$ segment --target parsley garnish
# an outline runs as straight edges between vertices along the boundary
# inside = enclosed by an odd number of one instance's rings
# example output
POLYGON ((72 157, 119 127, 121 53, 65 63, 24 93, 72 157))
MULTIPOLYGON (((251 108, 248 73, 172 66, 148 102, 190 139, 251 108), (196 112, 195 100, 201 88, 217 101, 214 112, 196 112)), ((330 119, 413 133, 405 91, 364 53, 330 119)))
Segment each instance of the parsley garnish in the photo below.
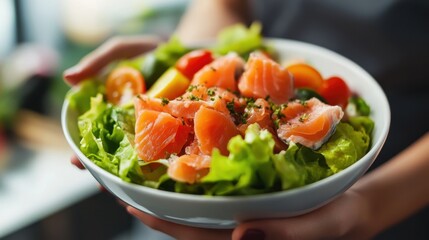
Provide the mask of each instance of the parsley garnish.
POLYGON ((303 122, 309 118, 309 114, 308 113, 304 113, 299 117, 299 121, 302 122, 303 122))
POLYGON ((231 114, 233 115, 236 114, 235 109, 234 103, 234 99, 231 101, 226 103, 226 106, 230 113, 231 114))
POLYGON ((164 106, 168 104, 169 102, 170 101, 166 98, 161 98, 161 105, 164 106))
POLYGON ((212 96, 211 97, 215 95, 215 90, 213 89, 208 89, 207 92, 208 96, 212 96))
POLYGON ((275 128, 278 129, 279 128, 280 120, 281 119, 275 119, 274 122, 275 128))
POLYGON ((195 89, 199 87, 196 85, 190 85, 187 90, 187 92, 191 92, 195 89))
POLYGON ((188 97, 189 100, 194 101, 199 101, 200 99, 200 98, 192 94, 188 97))
POLYGON ((283 104, 279 105, 271 104, 270 102, 270 105, 274 115, 279 119, 283 118, 284 117, 286 116, 281 112, 287 107, 287 104, 283 104))

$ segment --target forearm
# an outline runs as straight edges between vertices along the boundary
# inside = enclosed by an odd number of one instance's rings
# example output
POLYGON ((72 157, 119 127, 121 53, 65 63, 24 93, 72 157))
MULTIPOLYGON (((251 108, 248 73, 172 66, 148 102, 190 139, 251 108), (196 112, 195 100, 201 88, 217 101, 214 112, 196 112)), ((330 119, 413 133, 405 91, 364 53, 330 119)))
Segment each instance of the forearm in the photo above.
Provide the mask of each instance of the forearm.
POLYGON ((248 2, 247 0, 193 0, 181 20, 176 31, 176 33, 182 41, 188 43, 197 42, 203 40, 213 39, 221 29, 232 24, 239 23, 248 23, 250 20, 250 12, 248 2))
POLYGON ((422 138, 385 164, 367 175, 352 188, 361 193, 364 198, 368 200, 370 217, 368 221, 369 227, 375 234, 408 217, 429 204, 429 133, 426 133, 422 138))

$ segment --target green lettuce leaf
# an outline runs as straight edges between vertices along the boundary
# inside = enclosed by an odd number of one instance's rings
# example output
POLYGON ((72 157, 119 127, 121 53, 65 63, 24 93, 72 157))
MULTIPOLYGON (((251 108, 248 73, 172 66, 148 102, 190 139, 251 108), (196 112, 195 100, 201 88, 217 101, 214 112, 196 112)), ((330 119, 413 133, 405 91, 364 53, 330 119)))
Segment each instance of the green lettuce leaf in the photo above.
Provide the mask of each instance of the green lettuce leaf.
POLYGON ((367 136, 366 140, 364 141, 370 141, 370 137, 374 128, 374 122, 371 118, 364 116, 357 116, 355 117, 349 117, 348 121, 353 127, 356 131, 364 132, 367 136))
POLYGON ((90 99, 91 97, 95 97, 98 93, 103 93, 104 91, 104 86, 96 81, 95 81, 91 79, 90 80, 86 80, 80 83, 75 90, 69 92, 66 97, 68 100, 71 108, 77 110, 78 114, 80 115, 89 110, 90 106, 90 99))
POLYGON ((216 45, 213 50, 220 55, 224 55, 230 52, 235 52, 244 58, 247 58, 250 52, 260 49, 261 50, 268 50, 268 48, 264 45, 263 40, 261 33, 262 28, 260 23, 253 23, 249 28, 244 25, 240 24, 234 25, 230 27, 223 29, 218 36, 216 45))
POLYGON ((323 155, 314 151, 311 149, 298 144, 290 143, 288 149, 284 152, 274 155, 275 164, 281 180, 282 189, 284 190, 301 186, 315 182, 324 178, 332 174, 327 164, 323 155))
POLYGON ((299 150, 298 146, 292 143, 287 150, 273 156, 274 165, 279 176, 281 183, 281 189, 285 190, 305 185, 307 174, 304 168, 296 162, 295 156, 297 151, 299 150))
POLYGON ((357 96, 353 96, 349 99, 349 103, 347 107, 347 111, 349 115, 354 116, 369 116, 371 109, 370 107, 362 97, 357 96))
POLYGON ((138 156, 130 140, 125 133, 121 125, 121 119, 126 119, 130 114, 128 110, 113 106, 104 102, 102 94, 98 94, 97 96, 90 99, 90 109, 78 118, 78 125, 81 136, 80 149, 86 156, 98 166, 128 182, 140 183, 144 180, 142 172, 138 163, 138 156))
POLYGON ((168 66, 173 66, 179 58, 191 50, 191 49, 184 46, 177 36, 172 36, 169 40, 169 41, 157 47, 154 53, 157 60, 168 64, 168 66))
POLYGON ((211 168, 209 174, 202 179, 202 183, 206 184, 207 194, 212 195, 233 195, 238 194, 242 195, 260 193, 270 191, 274 186, 277 175, 271 158, 273 154, 274 142, 270 133, 266 130, 261 130, 257 124, 253 124, 248 127, 244 140, 241 136, 237 136, 231 139, 228 145, 228 149, 230 152, 229 156, 222 156, 218 150, 214 150, 212 156, 211 168))
POLYGON ((176 63, 179 58, 191 50, 191 49, 184 46, 176 36, 172 36, 169 41, 165 43, 160 45, 152 52, 145 55, 140 62, 140 70, 144 77, 146 85, 148 88, 152 86, 165 71, 176 63))
MULTIPOLYGON (((363 125, 357 126, 357 131, 351 124, 345 123, 339 123, 334 134, 331 137, 328 142, 323 145, 317 152, 321 153, 325 157, 327 165, 328 165, 334 174, 346 168, 351 165, 359 159, 365 155, 369 148, 370 144, 370 133, 367 133, 363 125)), ((368 118, 370 122, 371 120, 368 118)))
MULTIPOLYGON (((288 149, 277 154, 274 153, 274 141, 270 132, 266 130, 261 130, 257 124, 252 124, 247 128, 244 140, 240 135, 232 138, 228 144, 229 156, 222 156, 219 151, 214 150, 212 156, 211 168, 209 174, 202 179, 203 187, 191 189, 199 193, 203 188, 205 194, 212 195, 245 195, 284 190, 299 187, 322 179, 332 174, 332 172, 327 164, 323 155, 304 146, 291 143, 288 149)), ((189 187, 180 186, 180 191, 189 191, 189 187)))

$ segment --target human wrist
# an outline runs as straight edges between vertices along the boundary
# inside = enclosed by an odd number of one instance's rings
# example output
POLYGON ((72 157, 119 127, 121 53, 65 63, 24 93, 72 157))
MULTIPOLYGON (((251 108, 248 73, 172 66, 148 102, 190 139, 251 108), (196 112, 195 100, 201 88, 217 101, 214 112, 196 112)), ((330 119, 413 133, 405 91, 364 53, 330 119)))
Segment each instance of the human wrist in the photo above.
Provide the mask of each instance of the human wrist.
POLYGON ((352 196, 355 200, 355 210, 358 217, 356 217, 354 225, 350 231, 350 235, 355 236, 359 236, 360 239, 370 239, 376 235, 381 231, 379 222, 377 220, 376 211, 374 211, 374 202, 371 198, 371 195, 362 190, 358 187, 352 187, 349 191, 354 196, 352 196))

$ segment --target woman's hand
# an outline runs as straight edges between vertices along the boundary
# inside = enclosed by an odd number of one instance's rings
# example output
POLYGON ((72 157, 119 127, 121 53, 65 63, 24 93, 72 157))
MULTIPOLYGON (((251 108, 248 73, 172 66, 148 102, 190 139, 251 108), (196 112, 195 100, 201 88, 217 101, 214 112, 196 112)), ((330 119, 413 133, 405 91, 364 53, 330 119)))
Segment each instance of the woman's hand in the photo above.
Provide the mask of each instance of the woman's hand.
POLYGON ((171 236, 176 239, 181 240, 202 240, 200 239, 209 240, 214 240, 231 239, 232 230, 222 230, 212 229, 196 228, 178 224, 162 220, 142 212, 128 205, 126 208, 128 212, 138 218, 142 222, 148 226, 158 231, 162 232, 171 236))
POLYGON ((135 36, 131 37, 115 37, 109 40, 92 52, 86 56, 76 65, 68 69, 64 73, 64 78, 69 84, 74 85, 87 78, 97 74, 106 66, 113 61, 123 59, 131 58, 137 56, 153 49, 161 42, 160 38, 153 36, 135 36))
POLYGON ((83 170, 84 169, 86 168, 84 166, 76 156, 72 156, 72 158, 70 160, 71 163, 78 168, 83 170))
POLYGON ((301 216, 282 219, 272 219, 256 220, 242 223, 233 230, 220 230, 195 228, 177 224, 158 219, 129 206, 127 208, 128 212, 136 217, 145 224, 154 229, 165 233, 177 239, 232 239, 236 240, 247 239, 307 239, 366 239, 372 236, 371 228, 366 225, 370 224, 369 217, 369 213, 366 200, 357 192, 352 188, 342 195, 327 205, 315 211, 301 216))

